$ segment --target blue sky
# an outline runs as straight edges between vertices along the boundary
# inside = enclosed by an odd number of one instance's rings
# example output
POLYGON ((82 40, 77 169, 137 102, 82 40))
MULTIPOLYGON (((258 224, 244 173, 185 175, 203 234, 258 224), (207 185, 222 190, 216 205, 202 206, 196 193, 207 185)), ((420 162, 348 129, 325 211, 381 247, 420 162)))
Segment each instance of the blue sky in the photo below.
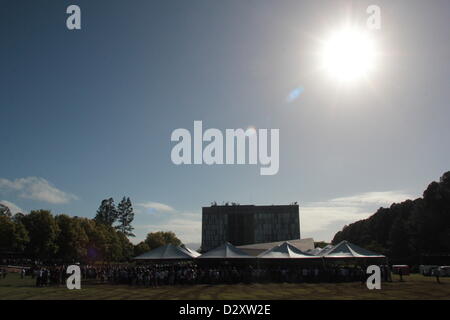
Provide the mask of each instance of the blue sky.
POLYGON ((437 0, 431 5, 421 1, 376 1, 382 11, 382 28, 374 34, 383 54, 376 70, 369 80, 342 87, 318 70, 317 52, 320 40, 349 17, 357 24, 365 23, 368 1, 273 1, 269 0, 187 1, 1 1, 0 104, 0 201, 23 211, 44 208, 56 213, 93 217, 102 199, 112 196, 117 202, 124 196, 130 196, 136 210, 135 224, 138 242, 151 230, 174 230, 185 243, 200 242, 201 207, 213 202, 232 201, 244 204, 283 204, 299 201, 302 236, 327 241, 346 224, 368 216, 381 206, 420 195, 427 184, 448 170, 450 149, 445 146, 450 134, 449 117, 450 39, 448 29, 450 2, 437 0), (193 120, 202 120, 204 128, 280 128, 280 170, 276 176, 259 176, 259 166, 175 166, 170 160, 171 132, 179 127, 193 130, 193 120), (70 31, 66 28, 66 7, 75 3, 82 8, 82 30, 70 31), (297 87, 299 94, 289 102, 289 97, 297 87))

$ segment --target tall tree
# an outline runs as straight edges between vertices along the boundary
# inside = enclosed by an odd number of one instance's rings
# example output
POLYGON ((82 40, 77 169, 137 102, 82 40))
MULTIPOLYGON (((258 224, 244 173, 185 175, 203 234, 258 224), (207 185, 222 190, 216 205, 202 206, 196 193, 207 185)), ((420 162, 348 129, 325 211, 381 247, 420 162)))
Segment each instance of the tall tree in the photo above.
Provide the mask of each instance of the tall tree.
POLYGON ((404 258, 410 256, 409 245, 409 238, 406 226, 405 225, 405 221, 399 216, 394 222, 391 228, 390 237, 389 236, 390 250, 391 256, 398 258, 404 258))
POLYGON ((149 251, 150 251, 150 246, 149 248, 148 244, 143 241, 134 246, 134 256, 138 256, 149 251))
POLYGON ((33 257, 41 259, 52 258, 57 250, 57 245, 56 241, 59 230, 58 226, 50 211, 46 210, 39 210, 35 211, 32 211, 21 219, 23 224, 28 232, 30 241, 27 247, 28 254, 33 257))
POLYGON ((15 214, 12 217, 13 221, 17 223, 22 223, 22 219, 26 216, 22 213, 19 212, 15 214))
POLYGON ((12 251, 17 252, 22 252, 29 241, 28 233, 25 228, 21 223, 17 223, 13 221, 10 217, 6 216, 0 216, 0 250, 12 251))
POLYGON ((119 225, 115 227, 117 228, 116 229, 124 234, 124 235, 133 237, 135 236, 132 232, 134 229, 131 224, 134 219, 134 213, 131 201, 129 197, 127 198, 123 197, 123 198, 119 204, 117 209, 117 213, 119 225))
POLYGON ((181 240, 177 238, 177 237, 174 232, 170 231, 164 232, 166 231, 159 231, 152 233, 148 233, 145 242, 148 246, 150 250, 167 244, 180 245, 182 244, 181 240))
POLYGON ((101 203, 94 220, 98 223, 103 224, 108 226, 112 226, 117 219, 117 210, 115 206, 113 198, 108 198, 110 199, 104 199, 101 203))
POLYGON ((88 241, 89 240, 79 220, 79 218, 75 217, 71 217, 63 214, 55 216, 55 220, 60 230, 56 241, 58 246, 57 256, 65 261, 73 261, 78 260, 86 255, 86 249, 88 241))
POLYGON ((133 256, 134 252, 134 247, 125 234, 121 232, 116 232, 117 235, 119 239, 120 244, 122 251, 122 255, 120 260, 123 261, 127 260, 133 256))

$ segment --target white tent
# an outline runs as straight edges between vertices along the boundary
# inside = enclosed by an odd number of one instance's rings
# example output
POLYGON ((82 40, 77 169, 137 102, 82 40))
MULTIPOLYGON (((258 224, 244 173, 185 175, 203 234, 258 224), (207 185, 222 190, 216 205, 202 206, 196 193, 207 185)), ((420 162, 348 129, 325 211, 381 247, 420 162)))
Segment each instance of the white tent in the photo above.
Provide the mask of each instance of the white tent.
POLYGON ((199 256, 200 256, 200 252, 199 254, 198 252, 183 245, 181 247, 190 253, 195 258, 199 256))
POLYGON ((327 258, 385 258, 385 256, 360 247, 356 245, 344 240, 338 244, 326 250, 324 248, 318 255, 327 258))
POLYGON ((258 258, 269 259, 306 259, 317 258, 317 257, 307 253, 303 252, 288 242, 285 242, 268 250, 267 250, 259 255, 258 254, 258 258))
POLYGON ((238 246, 236 247, 243 250, 246 253, 253 256, 257 256, 265 251, 282 244, 286 241, 288 241, 291 245, 304 252, 314 249, 314 242, 313 238, 305 238, 303 239, 297 239, 264 243, 260 243, 238 246))
POLYGON ((198 259, 226 259, 247 258, 254 258, 243 251, 237 248, 230 243, 228 242, 227 242, 222 245, 205 253, 198 257, 198 259))
POLYGON ((329 251, 334 248, 334 246, 330 244, 321 249, 319 253, 323 255, 325 253, 329 251))
POLYGON ((169 244, 157 248, 143 254, 132 259, 137 260, 187 260, 195 258, 200 254, 190 249, 177 246, 169 244))

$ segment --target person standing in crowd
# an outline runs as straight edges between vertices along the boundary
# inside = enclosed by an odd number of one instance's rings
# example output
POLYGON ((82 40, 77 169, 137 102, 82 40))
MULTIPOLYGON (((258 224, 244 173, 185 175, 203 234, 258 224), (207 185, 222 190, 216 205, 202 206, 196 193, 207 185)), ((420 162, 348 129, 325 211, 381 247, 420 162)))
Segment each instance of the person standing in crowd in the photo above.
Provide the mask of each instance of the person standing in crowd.
POLYGON ((398 268, 398 273, 400 277, 400 280, 402 283, 403 279, 403 268, 399 267, 401 268, 398 268))
POLYGON ((440 270, 438 268, 434 268, 432 271, 432 272, 436 279, 436 281, 439 285, 441 283, 440 280, 440 270))
POLYGON ((43 270, 42 269, 38 269, 36 272, 36 287, 41 287, 42 278, 43 274, 43 270))

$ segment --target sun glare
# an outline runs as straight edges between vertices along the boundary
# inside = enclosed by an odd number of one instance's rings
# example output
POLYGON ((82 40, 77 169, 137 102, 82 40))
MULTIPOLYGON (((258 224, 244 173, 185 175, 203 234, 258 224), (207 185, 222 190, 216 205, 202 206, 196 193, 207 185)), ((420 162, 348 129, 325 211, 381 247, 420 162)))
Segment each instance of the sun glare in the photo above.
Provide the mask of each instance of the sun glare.
POLYGON ((376 54, 374 43, 367 32, 359 31, 355 29, 345 29, 334 33, 325 41, 322 54, 322 67, 333 77, 341 81, 353 81, 365 76, 374 69, 376 54))

